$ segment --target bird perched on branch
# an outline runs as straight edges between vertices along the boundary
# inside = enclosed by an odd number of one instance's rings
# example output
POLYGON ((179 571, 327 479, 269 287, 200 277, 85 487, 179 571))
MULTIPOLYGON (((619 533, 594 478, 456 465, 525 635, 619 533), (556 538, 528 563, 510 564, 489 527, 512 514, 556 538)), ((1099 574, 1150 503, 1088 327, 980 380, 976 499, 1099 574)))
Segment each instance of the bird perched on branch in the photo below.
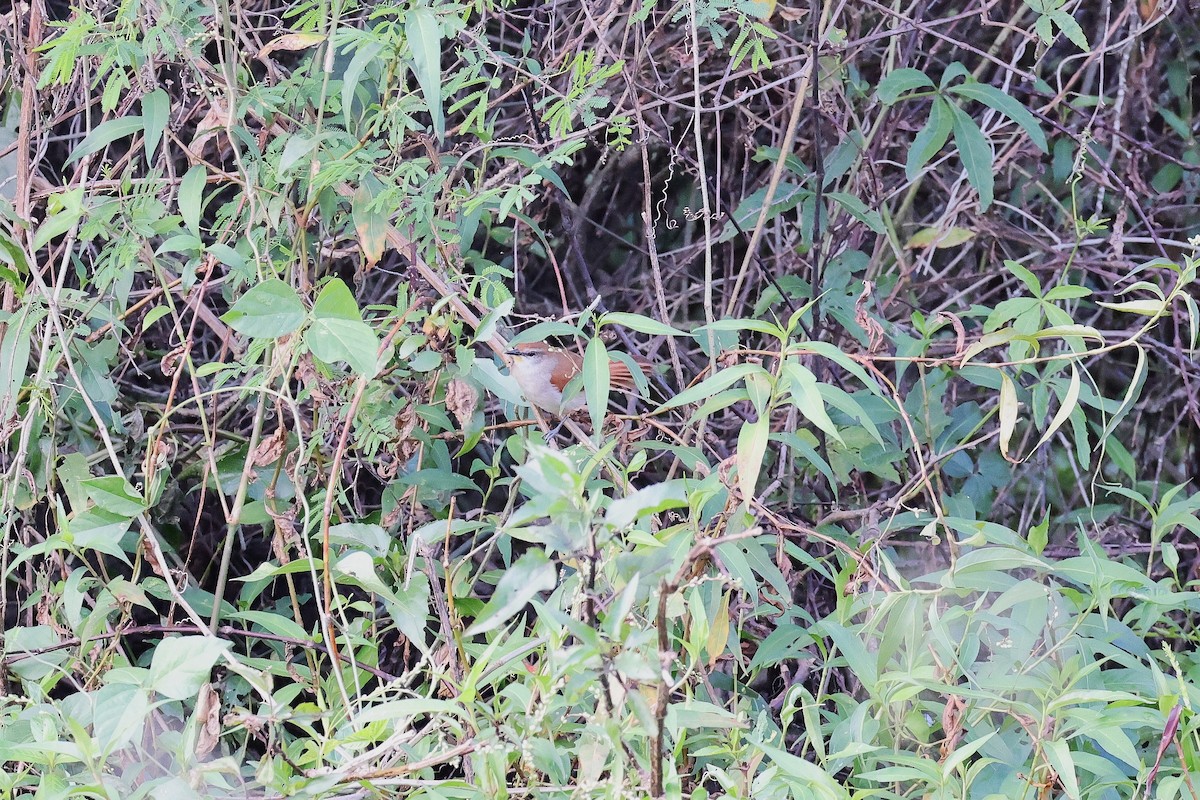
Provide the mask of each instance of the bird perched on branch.
MULTIPOLYGON (((582 389, 563 404, 563 393, 567 386, 582 370, 584 358, 580 354, 548 345, 544 341, 519 345, 507 351, 509 369, 525 397, 533 406, 559 417, 566 417, 586 407, 586 398, 582 389)), ((609 361, 610 387, 630 394, 636 391, 634 377, 628 365, 620 361, 609 361)), ((640 367, 649 368, 647 363, 636 360, 640 367)))

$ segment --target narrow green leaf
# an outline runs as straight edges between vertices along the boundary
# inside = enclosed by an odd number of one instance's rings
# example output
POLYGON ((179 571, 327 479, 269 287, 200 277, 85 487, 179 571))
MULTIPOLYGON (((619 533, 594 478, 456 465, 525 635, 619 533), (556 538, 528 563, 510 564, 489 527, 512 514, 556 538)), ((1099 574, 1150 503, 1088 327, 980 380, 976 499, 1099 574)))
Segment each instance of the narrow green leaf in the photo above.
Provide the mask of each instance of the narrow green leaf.
POLYGON ((1035 145, 1044 153, 1049 153, 1047 140, 1036 118, 1025 106, 1001 90, 993 86, 970 80, 966 83, 950 87, 949 92, 978 101, 1003 114, 1024 129, 1035 145))
POLYGON ((584 389, 593 430, 598 433, 602 430, 604 418, 607 412, 611 379, 609 355, 600 337, 593 337, 588 343, 585 351, 583 369, 584 389))
POLYGON ((597 322, 597 329, 606 324, 617 324, 635 331, 651 335, 674 336, 684 336, 686 333, 658 320, 638 314, 619 312, 609 312, 602 315, 597 322))
POLYGON ((426 7, 418 7, 410 10, 407 15, 405 31, 413 61, 414 70, 432 119, 434 132, 439 141, 445 138, 445 124, 442 100, 441 69, 442 50, 441 45, 442 32, 436 13, 426 7))
POLYGON ((178 208, 186 226, 193 235, 197 236, 201 235, 200 222, 203 210, 203 192, 206 184, 207 170, 204 164, 197 164, 190 169, 180 181, 177 197, 178 208))
POLYGON ((763 460, 770 434, 770 417, 764 416, 753 422, 743 424, 738 437, 736 460, 738 475, 739 488, 746 504, 755 498, 755 491, 763 464, 763 460))
POLYGON ((915 180, 925 166, 944 146, 952 130, 953 118, 951 104, 938 95, 933 100, 928 120, 914 138, 908 152, 905 168, 906 179, 910 181, 915 180))
POLYGON ((142 107, 144 122, 144 147, 146 155, 148 161, 152 161, 155 153, 161 141, 169 119, 170 107, 170 98, 165 90, 158 88, 142 98, 142 107))
POLYGON ((129 136, 144 130, 145 125, 144 118, 140 115, 134 115, 110 120, 100 123, 91 132, 69 156, 67 160, 68 165, 89 155, 99 152, 116 140, 129 136))
POLYGON ((954 139, 969 180, 980 195, 980 211, 986 211, 993 201, 994 189, 993 153, 989 142, 973 119, 957 106, 951 104, 954 139))
POLYGON ((783 373, 790 381, 790 392, 792 403, 812 424, 839 443, 844 443, 836 426, 827 414, 820 390, 820 385, 813 373, 797 361, 789 358, 783 365, 783 373))
POLYGON ((760 365, 744 363, 720 370, 700 383, 680 393, 662 405, 659 410, 665 410, 702 401, 715 394, 742 380, 749 374, 764 371, 760 365))
POLYGON ((1040 439, 1035 449, 1046 443, 1069 417, 1077 405, 1080 393, 1081 383, 1079 372, 1075 362, 1071 362, 1071 377, 1066 392, 1061 396, 1059 408, 1050 424, 1040 439))
POLYGON ((1002 455, 1009 460, 1013 460, 1009 453, 1012 434, 1014 433, 1018 415, 1019 404, 1016 393, 1015 385, 1005 372, 1001 372, 1001 386, 999 396, 999 444, 1002 455))

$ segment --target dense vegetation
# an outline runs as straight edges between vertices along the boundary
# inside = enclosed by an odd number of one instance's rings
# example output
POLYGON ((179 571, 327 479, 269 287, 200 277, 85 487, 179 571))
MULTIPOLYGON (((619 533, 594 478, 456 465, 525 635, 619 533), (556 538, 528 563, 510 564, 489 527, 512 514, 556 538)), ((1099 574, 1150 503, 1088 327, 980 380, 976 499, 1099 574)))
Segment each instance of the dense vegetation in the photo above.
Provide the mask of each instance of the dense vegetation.
POLYGON ((0 16, 0 618, 0 796, 51 798, 395 797, 1064 798, 1196 797, 1198 558, 1196 301, 1200 20, 1187 1, 1032 0, 561 2, 245 2, 33 0, 0 16), (500 356, 513 342, 549 340, 585 354, 578 384, 590 411, 558 424, 526 406, 500 356), (647 360, 636 399, 612 390, 607 365, 647 360))

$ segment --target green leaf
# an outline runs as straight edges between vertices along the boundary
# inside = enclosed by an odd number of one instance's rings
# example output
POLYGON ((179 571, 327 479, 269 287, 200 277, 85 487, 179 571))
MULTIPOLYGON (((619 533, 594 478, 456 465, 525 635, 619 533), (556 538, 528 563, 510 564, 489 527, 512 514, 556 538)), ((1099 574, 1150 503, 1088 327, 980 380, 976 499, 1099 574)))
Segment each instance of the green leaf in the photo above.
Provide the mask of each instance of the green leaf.
POLYGON ((286 139, 278 164, 277 170, 280 175, 286 174, 290 168, 316 148, 321 142, 321 136, 314 137, 292 132, 286 139))
POLYGON ((156 647, 152 659, 146 688, 153 690, 170 699, 184 700, 195 696, 203 684, 207 682, 212 668, 230 646, 228 642, 205 636, 177 636, 164 639, 156 647))
MULTIPOLYGON (((734 210, 733 218, 727 221, 718 238, 718 242, 729 241, 739 235, 739 227, 744 231, 748 231, 756 225, 768 192, 768 187, 763 187, 745 197, 734 210)), ((764 222, 769 221, 780 215, 797 207, 805 200, 813 197, 813 192, 800 184, 781 181, 777 186, 764 222)))
POLYGON ((127 480, 120 476, 107 476, 96 478, 89 478, 80 482, 88 497, 99 508, 114 514, 129 518, 137 515, 146 509, 146 502, 127 480))
POLYGON ((973 119, 960 108, 951 103, 954 139, 969 180, 980 195, 980 211, 986 211, 993 201, 994 189, 993 154, 989 142, 973 119))
POLYGON ((665 410, 702 401, 745 378, 748 374, 766 372, 759 364, 742 363, 720 370, 697 385, 685 390, 669 400, 661 406, 659 410, 665 410))
POLYGON ((951 87, 949 91, 960 96, 978 101, 1003 114, 1023 128, 1037 147, 1044 153, 1049 153, 1047 140, 1036 118, 1025 106, 1001 90, 993 86, 970 80, 963 84, 951 87))
POLYGON ((196 236, 200 235, 200 220, 203 210, 203 191, 206 184, 207 170, 204 164, 197 164, 190 169, 180 181, 177 197, 177 202, 180 213, 189 231, 196 236))
POLYGON ((358 374, 365 377, 372 377, 379 371, 377 354, 379 343, 373 331, 365 323, 338 319, 315 320, 305 335, 305 341, 313 355, 326 363, 345 362, 358 374))
POLYGON ((1005 372, 1001 372, 1001 383, 998 412, 999 422, 999 444, 1002 455, 1007 459, 1011 460, 1009 452, 1012 435, 1014 431, 1018 417, 1019 403, 1017 398, 1015 385, 1005 372))
POLYGON ((72 536, 74 545, 78 548, 92 550, 116 557, 128 564, 129 560, 120 543, 130 528, 131 521, 129 515, 117 514, 96 507, 73 513, 67 523, 67 527, 72 536))
POLYGON ((542 550, 531 549, 507 569, 497 585, 494 594, 464 634, 468 637, 488 632, 497 628, 521 610, 539 593, 553 589, 557 582, 557 569, 542 550))
POLYGON ((892 105, 906 92, 921 88, 934 88, 934 83, 926 74, 916 69, 910 68, 900 68, 892 71, 880 81, 877 91, 877 97, 886 105, 892 105))
POLYGON ((30 308, 26 305, 26 312, 15 316, 8 321, 0 341, 0 419, 9 419, 17 412, 17 400, 28 370, 31 350, 31 338, 34 322, 42 315, 29 313, 30 308))
POLYGON ((625 497, 613 500, 606 511, 605 522, 617 529, 625 528, 648 515, 674 508, 687 506, 686 482, 676 479, 637 489, 625 497))
POLYGON ((908 152, 905 169, 906 179, 910 181, 915 180, 925 166, 944 146, 952 130, 953 116, 950 103, 939 96, 933 99, 928 120, 914 138, 908 152))
POLYGON ((1137 300, 1118 303, 1102 302, 1096 302, 1099 306, 1122 313, 1127 313, 1157 318, 1167 313, 1170 304, 1162 300, 1137 300))
POLYGON ((1090 50, 1090 45, 1087 37, 1080 25, 1075 20, 1072 15, 1061 9, 1057 9, 1052 11, 1047 15, 1068 39, 1082 51, 1086 52, 1090 50))
POLYGON ((849 795, 845 788, 827 772, 814 764, 787 751, 767 744, 753 735, 749 740, 752 745, 762 751, 782 773, 797 780, 804 790, 803 795, 821 800, 848 800, 849 795))
POLYGON ((606 415, 610 393, 611 374, 609 357, 603 342, 599 337, 594 337, 588 343, 585 351, 583 369, 584 390, 594 431, 602 431, 603 421, 606 415))
POLYGON ((441 68, 442 49, 441 44, 442 31, 436 14, 430 8, 418 7, 408 11, 405 29, 415 73, 427 106, 431 115, 435 134, 440 142, 445 136, 445 124, 442 101, 441 68))
POLYGON ((305 317, 305 310, 295 290, 287 283, 277 278, 271 278, 254 286, 235 302, 234 306, 220 318, 234 330, 252 338, 277 338, 291 333, 299 328, 305 317))
POLYGON ((883 235, 887 230, 878 211, 872 210, 859 198, 851 194, 840 192, 830 192, 826 196, 840 205, 853 217, 867 226, 872 232, 883 235))
POLYGON ((642 315, 622 312, 607 312, 600 317, 596 324, 597 330, 604 325, 609 324, 621 325, 632 330, 651 335, 674 336, 684 336, 686 333, 660 321, 642 315))
POLYGON ((836 426, 828 416, 820 390, 820 385, 813 373, 794 359, 787 359, 783 366, 783 374, 789 379, 791 400, 797 409, 818 428, 839 443, 844 443, 836 426))
POLYGON ((1034 273, 1015 260, 1007 259, 1003 262, 1005 267, 1023 282, 1033 294, 1039 297, 1042 295, 1042 287, 1040 282, 1034 273))
POLYGON ((743 424, 739 433, 736 457, 739 487, 746 504, 756 497, 755 492, 770 434, 770 417, 764 416, 753 422, 743 424))
POLYGON ((144 122, 144 147, 147 160, 151 161, 161 141, 169 119, 170 105, 170 98, 165 90, 158 88, 142 98, 142 107, 144 122))
POLYGON ((305 341, 313 355, 326 363, 347 362, 355 372, 366 377, 373 377, 378 371, 378 356, 379 342, 373 330, 363 322, 357 304, 345 283, 340 279, 335 278, 327 283, 315 302, 312 314, 314 320, 305 335, 305 341))
POLYGON ((69 164, 100 151, 116 140, 143 131, 145 127, 144 118, 140 115, 136 115, 105 121, 96 126, 91 132, 69 156, 66 163, 69 164))

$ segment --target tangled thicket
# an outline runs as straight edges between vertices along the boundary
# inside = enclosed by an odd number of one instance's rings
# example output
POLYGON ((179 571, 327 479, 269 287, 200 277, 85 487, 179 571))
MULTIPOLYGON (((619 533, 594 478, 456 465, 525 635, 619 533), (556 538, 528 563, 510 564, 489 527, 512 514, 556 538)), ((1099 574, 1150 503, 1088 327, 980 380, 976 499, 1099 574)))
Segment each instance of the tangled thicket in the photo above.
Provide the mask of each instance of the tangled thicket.
POLYGON ((1181 790, 1198 742, 1192 717, 1196 549, 1197 309, 1192 296, 1200 159, 1194 118, 1200 27, 1187 2, 852 0, 785 6, 769 1, 327 4, 34 2, 0 16, 0 280, 4 658, 0 674, 2 791, 98 796, 613 796, 707 792, 733 797, 1116 796, 1181 790), (558 428, 533 420, 497 357, 514 337, 588 343, 582 384, 592 413, 558 428), (655 364, 636 402, 605 418, 604 360, 623 350, 655 364))

